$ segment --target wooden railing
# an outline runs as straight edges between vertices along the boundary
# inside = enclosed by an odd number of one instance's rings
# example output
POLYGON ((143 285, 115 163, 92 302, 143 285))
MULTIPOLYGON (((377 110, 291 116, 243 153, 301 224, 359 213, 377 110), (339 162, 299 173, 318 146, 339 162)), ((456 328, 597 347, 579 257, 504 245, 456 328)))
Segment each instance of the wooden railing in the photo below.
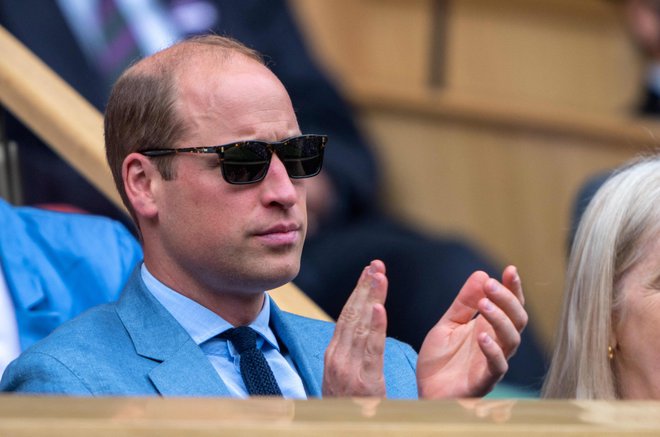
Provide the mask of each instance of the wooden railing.
POLYGON ((223 399, 103 398, 92 399, 86 398, 28 397, 0 395, 0 435, 23 437, 41 436, 94 437, 115 436, 234 436, 239 435, 262 436, 360 436, 500 436, 505 437, 539 435, 555 436, 656 435, 660 432, 660 404, 656 402, 602 402, 489 400, 421 401, 417 402, 370 399, 333 399, 302 401, 279 399, 254 398, 249 400, 223 399))
POLYGON ((118 206, 124 208, 114 185, 110 171, 105 160, 103 137, 103 116, 91 105, 9 33, 0 26, 0 102, 91 183, 118 206))

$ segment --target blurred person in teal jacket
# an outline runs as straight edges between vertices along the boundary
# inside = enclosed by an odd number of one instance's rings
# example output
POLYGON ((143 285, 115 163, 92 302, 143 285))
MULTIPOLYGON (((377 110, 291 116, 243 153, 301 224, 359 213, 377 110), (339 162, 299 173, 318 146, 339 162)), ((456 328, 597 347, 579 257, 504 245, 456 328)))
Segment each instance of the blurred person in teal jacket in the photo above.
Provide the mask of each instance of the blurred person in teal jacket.
POLYGON ((93 306, 116 299, 137 263, 142 259, 142 251, 139 244, 123 225, 105 217, 24 207, 15 207, 0 199, 0 222, 3 228, 0 234, 0 260, 2 267, 0 271, 0 376, 8 363, 23 350, 44 337, 64 322, 93 306))

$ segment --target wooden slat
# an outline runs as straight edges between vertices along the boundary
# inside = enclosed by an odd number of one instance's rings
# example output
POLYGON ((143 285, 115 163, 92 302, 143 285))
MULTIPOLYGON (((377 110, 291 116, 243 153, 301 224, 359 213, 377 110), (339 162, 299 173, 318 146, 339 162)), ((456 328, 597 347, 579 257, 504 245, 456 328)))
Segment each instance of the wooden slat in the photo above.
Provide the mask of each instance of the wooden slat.
POLYGON ((0 435, 26 437, 47 435, 72 437, 85 436, 225 436, 247 435, 254 436, 329 436, 460 436, 597 436, 658 435, 660 431, 660 404, 656 402, 601 402, 494 400, 424 401, 417 402, 370 399, 332 399, 301 401, 281 399, 252 398, 247 400, 227 399, 97 398, 27 397, 0 395, 0 435))
POLYGON ((439 118, 451 121, 466 122, 510 130, 525 130, 554 135, 578 137, 589 141, 635 147, 660 143, 660 123, 656 120, 598 114, 541 104, 519 103, 491 99, 447 91, 422 89, 396 89, 372 81, 352 79, 346 83, 352 102, 364 110, 380 110, 404 112, 411 116, 439 118))
POLYGON ((122 209, 123 205, 117 192, 105 159, 103 136, 103 119, 100 113, 2 27, 0 28, 0 102, 68 162, 99 190, 122 209))

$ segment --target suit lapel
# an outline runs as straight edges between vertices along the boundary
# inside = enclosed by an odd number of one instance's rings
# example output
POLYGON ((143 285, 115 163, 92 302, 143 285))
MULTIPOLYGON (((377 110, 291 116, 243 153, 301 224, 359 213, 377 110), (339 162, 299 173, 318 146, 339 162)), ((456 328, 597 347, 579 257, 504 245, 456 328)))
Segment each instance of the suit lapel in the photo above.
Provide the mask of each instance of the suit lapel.
POLYGON ((149 377, 159 393, 163 396, 232 396, 206 356, 191 338, 159 365, 152 369, 149 373, 149 377))
POLYGON ((156 300, 146 288, 140 276, 140 269, 136 269, 117 305, 117 312, 132 340, 138 355, 160 363, 151 370, 148 376, 158 392, 164 396, 231 396, 229 392, 207 357, 170 313, 156 300))
POLYGON ((305 318, 280 310, 271 298, 271 324, 277 335, 287 348, 291 357, 304 384, 307 395, 311 397, 322 397, 322 383, 324 364, 324 353, 334 328, 334 324, 305 318))

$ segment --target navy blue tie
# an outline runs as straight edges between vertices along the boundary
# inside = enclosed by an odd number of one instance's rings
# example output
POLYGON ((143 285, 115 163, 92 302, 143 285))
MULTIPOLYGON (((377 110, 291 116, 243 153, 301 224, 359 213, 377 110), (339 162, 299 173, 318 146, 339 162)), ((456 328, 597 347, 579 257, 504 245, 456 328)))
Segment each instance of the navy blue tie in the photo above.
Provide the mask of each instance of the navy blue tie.
POLYGON ((248 394, 252 396, 281 396, 282 394, 273 373, 266 360, 261 350, 256 348, 257 332, 251 328, 246 326, 241 326, 224 331, 219 337, 229 340, 240 355, 240 369, 241 375, 246 387, 248 394))

